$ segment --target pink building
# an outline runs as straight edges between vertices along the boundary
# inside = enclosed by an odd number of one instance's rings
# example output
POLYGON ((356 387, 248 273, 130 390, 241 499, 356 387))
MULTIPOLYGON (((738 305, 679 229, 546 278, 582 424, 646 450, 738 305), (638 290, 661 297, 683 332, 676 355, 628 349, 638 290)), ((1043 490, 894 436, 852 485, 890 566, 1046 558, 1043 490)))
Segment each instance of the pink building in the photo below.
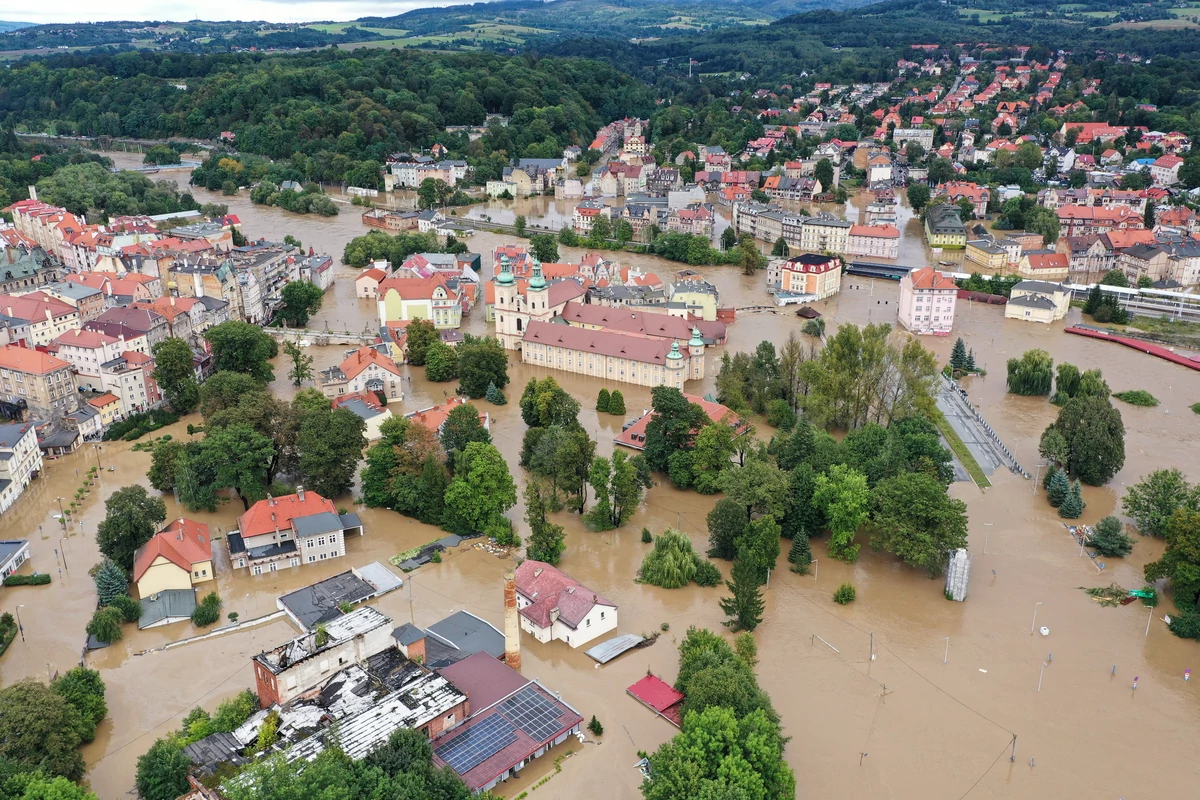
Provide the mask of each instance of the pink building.
POLYGON ((873 226, 856 224, 851 227, 849 236, 847 254, 893 259, 899 258, 899 249, 900 233, 897 227, 890 225, 873 226))
POLYGON ((913 271, 903 277, 900 284, 899 321, 907 330, 919 334, 946 335, 952 330, 958 289, 952 279, 927 266, 913 271))

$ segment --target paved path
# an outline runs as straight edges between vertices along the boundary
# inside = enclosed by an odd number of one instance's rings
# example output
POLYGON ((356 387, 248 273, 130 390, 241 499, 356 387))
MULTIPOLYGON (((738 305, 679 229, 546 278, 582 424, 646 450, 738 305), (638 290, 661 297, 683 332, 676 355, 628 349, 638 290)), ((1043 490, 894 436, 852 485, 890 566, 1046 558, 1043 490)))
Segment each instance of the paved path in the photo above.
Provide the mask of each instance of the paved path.
MULTIPOLYGON (((970 451, 985 474, 990 476, 997 468, 1010 466, 1014 461, 1006 455, 1000 444, 977 417, 969 403, 949 382, 943 381, 937 400, 937 404, 949 423, 970 451)), ((959 468, 956 464, 956 473, 959 468)))

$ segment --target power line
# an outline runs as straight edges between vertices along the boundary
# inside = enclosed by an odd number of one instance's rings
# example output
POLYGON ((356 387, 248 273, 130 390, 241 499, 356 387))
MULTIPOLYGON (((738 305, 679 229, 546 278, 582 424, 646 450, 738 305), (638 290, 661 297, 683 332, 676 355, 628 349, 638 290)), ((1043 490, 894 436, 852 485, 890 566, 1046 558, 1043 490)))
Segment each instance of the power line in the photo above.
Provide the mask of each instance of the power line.
POLYGON ((994 767, 1000 760, 1008 749, 1008 744, 1001 751, 999 755, 970 787, 958 800, 961 800, 971 793, 994 767))

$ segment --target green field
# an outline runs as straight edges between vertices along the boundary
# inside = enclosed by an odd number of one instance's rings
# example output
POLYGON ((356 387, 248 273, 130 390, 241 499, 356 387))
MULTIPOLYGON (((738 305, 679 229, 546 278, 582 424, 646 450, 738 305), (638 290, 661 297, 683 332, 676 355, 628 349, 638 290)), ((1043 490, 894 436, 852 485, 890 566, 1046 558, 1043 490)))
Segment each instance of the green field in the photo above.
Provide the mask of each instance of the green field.
MULTIPOLYGON (((531 36, 554 33, 549 30, 499 22, 479 22, 466 25, 467 29, 445 34, 415 35, 410 36, 403 30, 367 27, 361 29, 388 37, 383 39, 349 43, 345 47, 352 48, 404 48, 409 47, 437 49, 447 46, 452 42, 466 40, 471 44, 459 45, 465 49, 473 49, 488 45, 501 45, 519 48, 531 36)), ((331 24, 320 26, 312 26, 323 30, 335 27, 331 24)), ((342 32, 348 23, 339 23, 343 29, 327 31, 337 33, 342 32)))

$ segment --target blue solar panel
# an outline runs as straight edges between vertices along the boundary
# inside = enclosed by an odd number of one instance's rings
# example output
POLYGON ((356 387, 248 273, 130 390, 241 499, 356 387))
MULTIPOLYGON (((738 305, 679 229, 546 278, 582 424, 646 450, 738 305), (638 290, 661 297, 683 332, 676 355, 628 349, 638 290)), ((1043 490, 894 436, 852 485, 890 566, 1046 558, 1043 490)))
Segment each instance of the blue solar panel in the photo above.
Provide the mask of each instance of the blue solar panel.
POLYGON ((540 743, 548 741, 563 728, 560 720, 564 713, 564 709, 530 685, 524 688, 501 703, 499 707, 500 712, 530 737, 540 743))
POLYGON ((435 749, 434 753, 460 775, 464 775, 476 766, 516 741, 518 737, 514 725, 508 720, 498 714, 494 714, 467 729, 443 745, 435 749))

